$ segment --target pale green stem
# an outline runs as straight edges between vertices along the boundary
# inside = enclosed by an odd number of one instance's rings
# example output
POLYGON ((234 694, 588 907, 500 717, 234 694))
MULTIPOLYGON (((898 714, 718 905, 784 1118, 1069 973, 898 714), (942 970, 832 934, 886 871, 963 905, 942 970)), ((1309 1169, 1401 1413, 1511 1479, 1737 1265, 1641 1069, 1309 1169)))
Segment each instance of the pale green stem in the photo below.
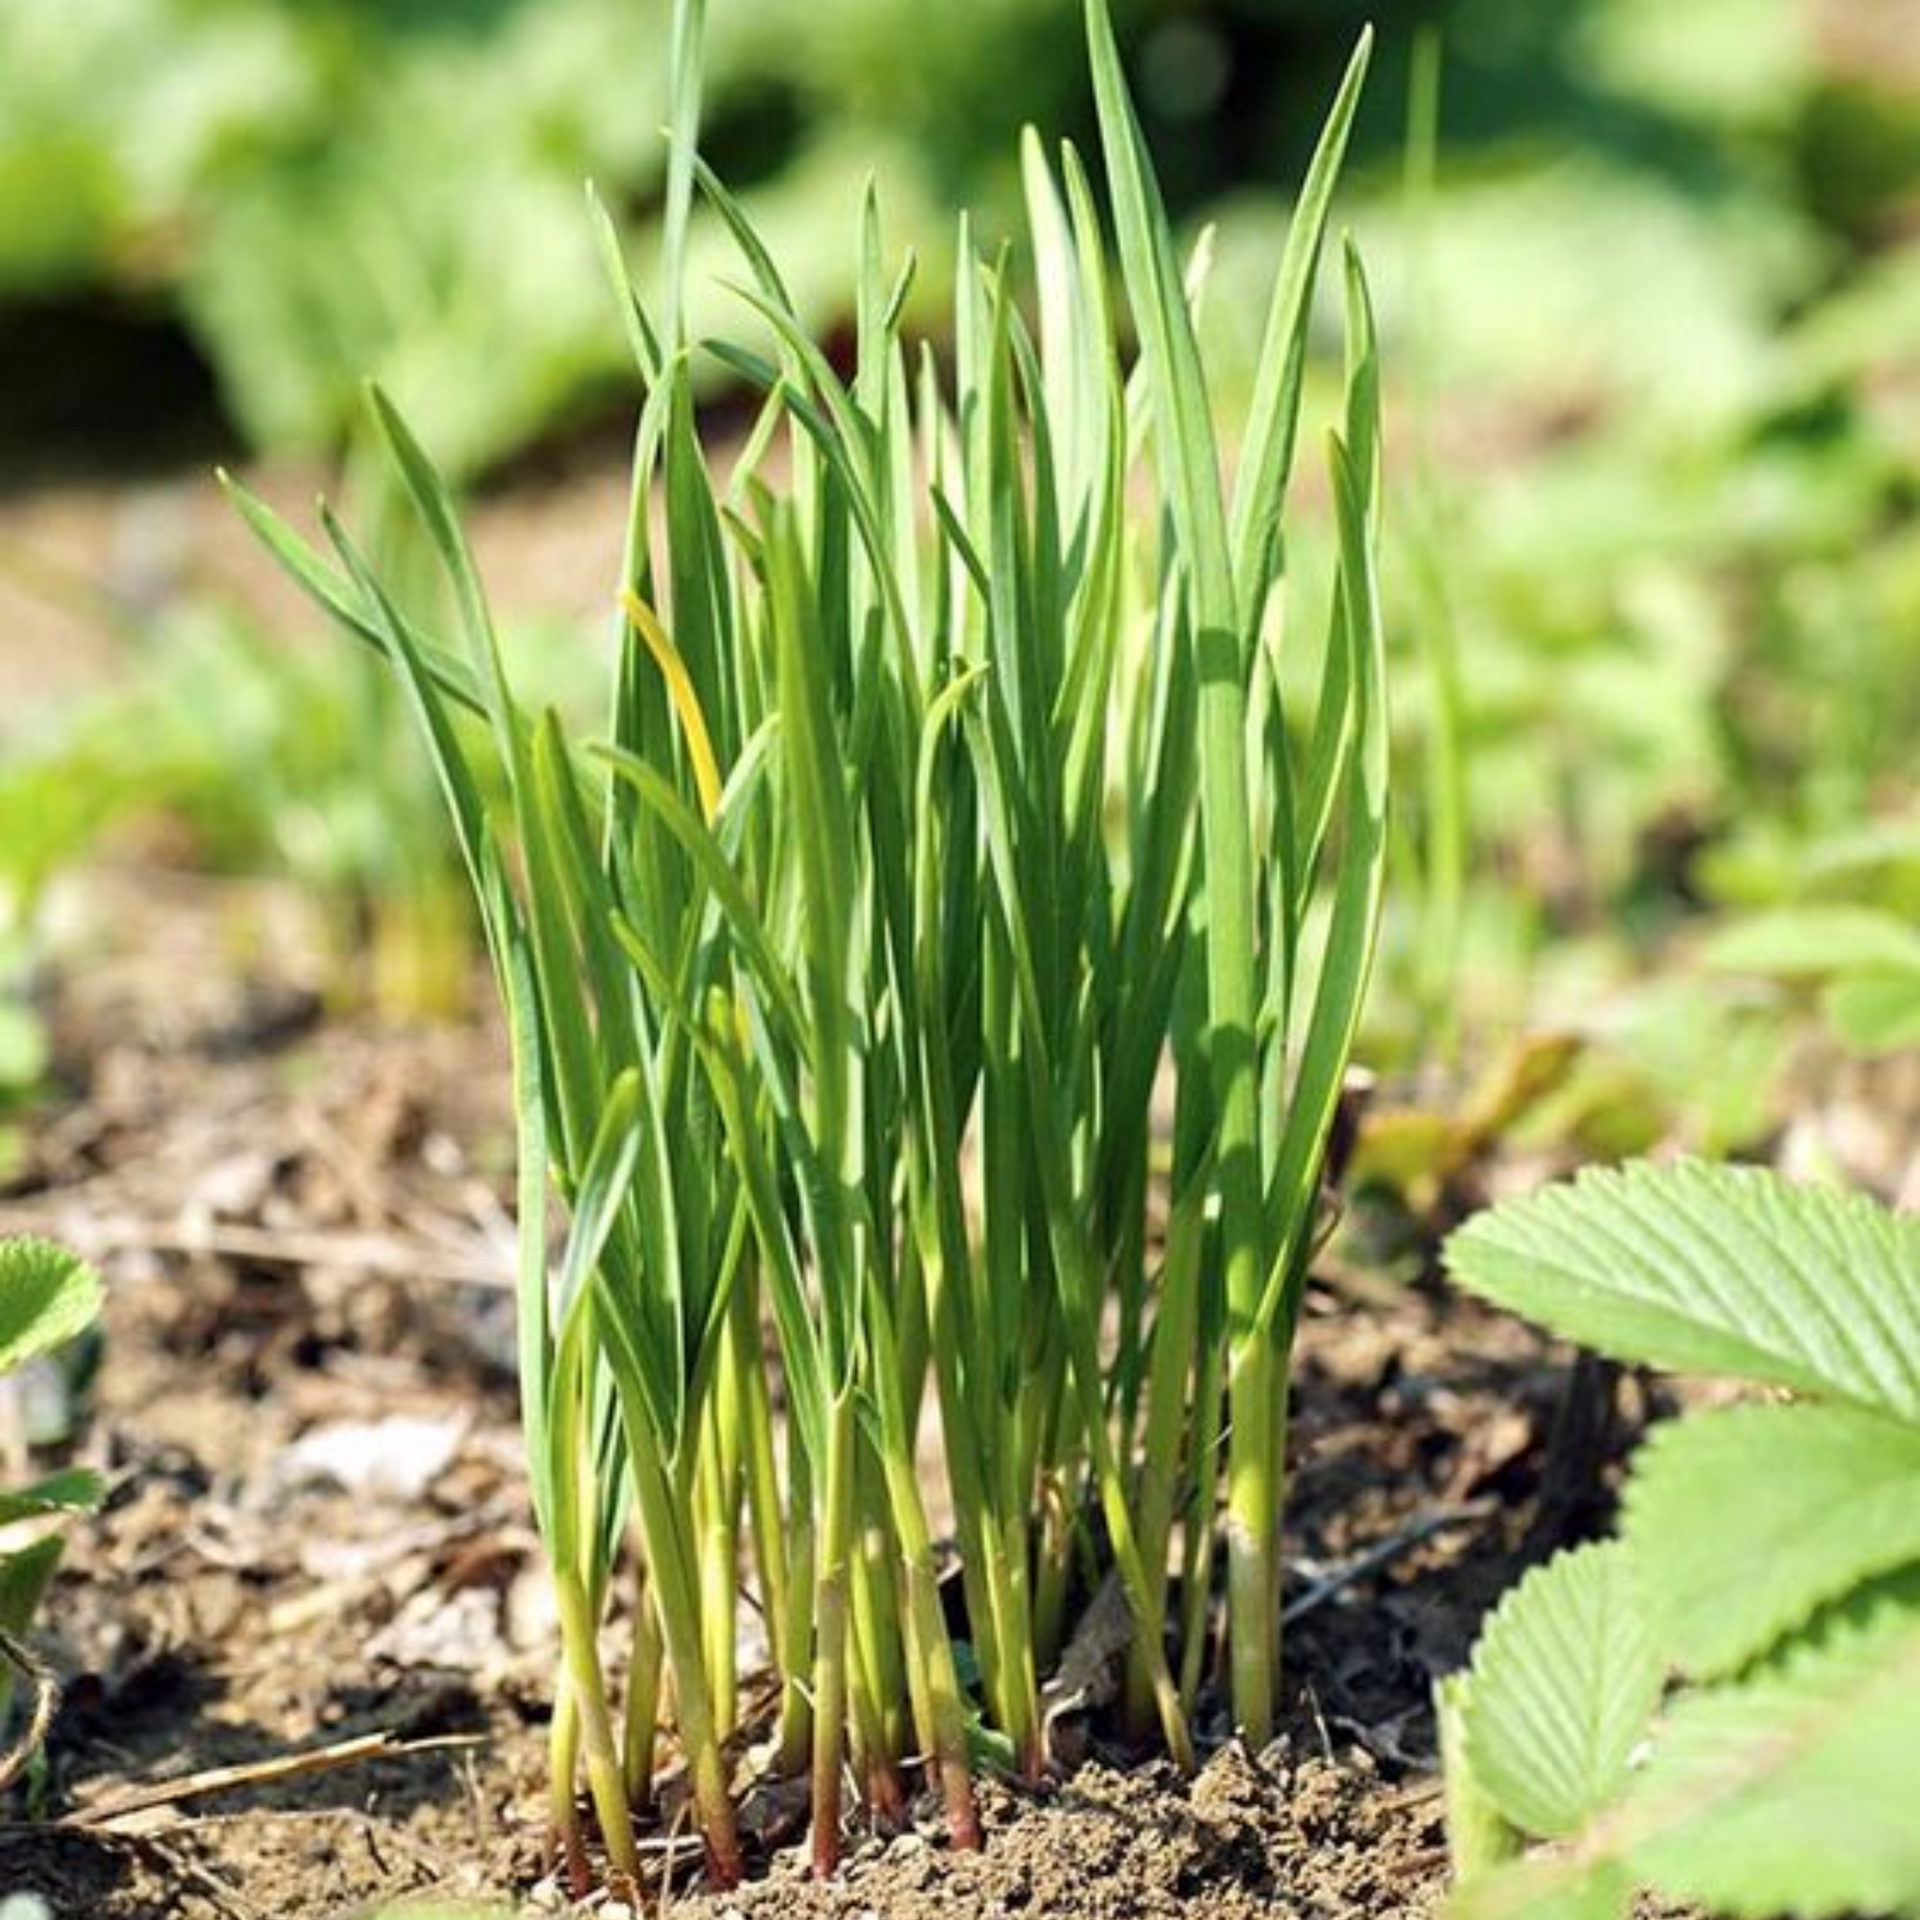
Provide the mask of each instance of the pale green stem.
POLYGON ((916 1715, 922 1741, 941 1786, 952 1844, 961 1849, 978 1848, 981 1838, 968 1758, 966 1726, 957 1671, 939 1600, 933 1545, 912 1461, 891 1457, 885 1464, 895 1535, 898 1540, 907 1605, 909 1673, 915 1678, 916 1715))
POLYGON ((1219 1476, 1223 1360, 1219 1341, 1201 1343, 1193 1397, 1193 1431, 1181 1566, 1181 1699, 1189 1714, 1195 1709, 1206 1668, 1215 1518, 1219 1476))
POLYGON ((557 1678, 553 1714, 549 1732, 549 1820, 552 1840, 572 1888, 582 1892, 588 1876, 575 1795, 579 1756, 579 1724, 572 1688, 564 1665, 557 1678))
POLYGON ((801 1662, 787 1633, 791 1607, 786 1537, 781 1515, 780 1482, 775 1452, 773 1418, 758 1315, 759 1288, 743 1278, 730 1305, 733 1362, 738 1373, 742 1451, 748 1512, 760 1582, 760 1596, 775 1668, 785 1681, 801 1662))
POLYGON ((716 1733, 723 1739, 732 1731, 737 1712, 738 1505, 740 1488, 737 1453, 731 1439, 733 1406, 732 1369, 723 1369, 708 1404, 696 1470, 694 1508, 698 1525, 702 1628, 706 1667, 716 1733))
MULTIPOLYGON (((784 1635, 786 1658, 779 1714, 779 1773, 784 1777, 796 1778, 806 1769, 814 1722, 813 1705, 809 1687, 808 1657, 815 1629, 814 1530, 810 1502, 797 1500, 787 1556, 789 1579, 784 1635)), ((791 1483, 798 1489, 809 1484, 805 1467, 790 1443, 791 1483)))
POLYGON ((655 1749, 659 1725, 664 1647, 650 1588, 643 1569, 636 1581, 631 1654, 626 1690, 623 1736, 624 1761, 629 1802, 637 1808, 652 1804, 655 1749))
POLYGON ((1276 1452, 1281 1372, 1272 1343, 1256 1334, 1235 1354, 1230 1368, 1227 1526, 1229 1655, 1235 1721, 1241 1737, 1258 1750, 1272 1739, 1276 1673, 1278 1568, 1274 1551, 1274 1520, 1279 1498, 1276 1452))
POLYGON ((694 1803, 707 1847, 709 1871, 721 1886, 737 1885, 742 1873, 737 1827, 706 1674, 697 1581, 683 1529, 679 1496, 666 1475, 643 1419, 628 1420, 630 1466, 674 1694, 677 1724, 688 1764, 694 1803))
POLYGON ((911 1702, 913 1682, 902 1652, 899 1603, 884 1529, 867 1521, 873 1494, 866 1470, 872 1456, 861 1447, 856 1506, 863 1523, 858 1527, 851 1564, 852 1648, 849 1664, 851 1717, 855 1736, 858 1776, 864 1783, 868 1805, 886 1821, 904 1816, 905 1795, 899 1779, 898 1760, 905 1750, 908 1719, 903 1706, 903 1692, 911 1702))
POLYGON ((851 1386, 841 1389, 828 1405, 827 1449, 815 1614, 814 1688, 812 1770, 812 1864, 816 1876, 829 1879, 837 1868, 840 1850, 841 1784, 847 1711, 847 1667, 850 1637, 848 1586, 854 1501, 856 1418, 851 1386))
POLYGON ((626 1774, 614 1732, 597 1645, 597 1620, 582 1584, 570 1570, 560 1570, 555 1579, 563 1651, 579 1732, 581 1756, 609 1858, 617 1870, 630 1876, 638 1873, 638 1854, 626 1792, 626 1774))

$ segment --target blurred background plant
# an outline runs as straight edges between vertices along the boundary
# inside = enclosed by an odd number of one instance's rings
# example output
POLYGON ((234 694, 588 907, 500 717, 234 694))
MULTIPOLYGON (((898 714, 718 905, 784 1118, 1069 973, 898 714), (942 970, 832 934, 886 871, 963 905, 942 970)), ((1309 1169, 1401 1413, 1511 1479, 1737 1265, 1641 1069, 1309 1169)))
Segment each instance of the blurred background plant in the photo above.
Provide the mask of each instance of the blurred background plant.
MULTIPOLYGON (((1368 1052, 1388 1069, 1433 1076, 1413 1104, 1449 1105, 1461 1061, 1519 1074, 1527 1097, 1503 1122, 1617 1154, 1675 1135, 1708 1153, 1751 1147, 1777 1128, 1808 1044, 1908 1046, 1912 1019, 1886 966, 1729 964, 1712 922, 1808 905, 1912 917, 1920 677, 1920 9, 1914 0, 1202 0, 1125 0, 1114 11, 1176 212, 1217 229, 1206 320, 1222 385, 1251 379, 1258 301, 1316 122, 1362 13, 1378 22, 1381 48, 1342 204, 1375 261, 1388 366, 1390 486, 1405 545, 1388 588, 1402 683, 1400 866, 1368 1052), (1542 1030, 1572 1036, 1550 1074, 1499 1049, 1542 1030)), ((533 542, 510 619, 542 696, 585 678, 610 629, 630 391, 580 189, 595 179, 644 272, 664 183, 664 0, 12 0, 0 13, 0 348, 22 377, 0 390, 0 647, 29 657, 27 688, 0 723, 0 844, 15 902, 0 998, 0 1103, 41 1071, 24 900, 129 815, 185 821, 191 861, 294 874, 331 896, 345 992, 416 1011, 455 999, 469 934, 375 678, 289 640, 286 607, 198 562, 201 516, 174 537, 194 555, 108 599, 121 638, 107 685, 55 702, 39 497, 57 483, 111 513, 163 486, 200 496, 206 463, 250 449, 281 479, 349 462, 363 376, 380 377, 459 484, 489 497, 507 542, 542 490, 606 531, 606 550, 533 542)), ((955 207, 977 206, 987 234, 1015 227, 1014 131, 1029 118, 1086 137, 1091 125, 1073 6, 1037 0, 932 8, 902 0, 723 0, 712 9, 707 150, 781 254, 799 311, 832 339, 846 245, 833 211, 881 174, 890 231, 937 260, 955 207)), ((695 230, 691 331, 740 326, 721 235, 695 230)), ((917 323, 951 295, 923 271, 917 323)))

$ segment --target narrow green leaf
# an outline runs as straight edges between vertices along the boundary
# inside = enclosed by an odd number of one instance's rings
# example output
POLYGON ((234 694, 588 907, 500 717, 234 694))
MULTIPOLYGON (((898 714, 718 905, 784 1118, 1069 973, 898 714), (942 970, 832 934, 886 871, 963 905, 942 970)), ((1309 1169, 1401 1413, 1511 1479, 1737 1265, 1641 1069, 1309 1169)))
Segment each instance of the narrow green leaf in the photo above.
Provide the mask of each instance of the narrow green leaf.
POLYGON ((667 186, 662 227, 663 335, 669 350, 677 350, 682 341, 687 246, 699 140, 705 46, 705 0, 681 0, 673 9, 669 54, 671 124, 667 186))
POLYGON ((510 1041, 517 1142, 516 1335, 518 1386, 535 1513, 544 1537, 551 1538, 556 1514, 552 1466, 556 1453, 552 1422, 552 1377, 554 1334, 547 1275, 547 1230, 551 1171, 537 994, 526 939, 508 904, 497 854, 489 842, 483 860, 483 882, 495 899, 487 920, 497 929, 496 962, 510 1041))
POLYGON ((98 1474, 86 1469, 72 1468, 49 1476, 23 1489, 0 1492, 0 1527, 19 1520, 63 1512, 89 1512, 98 1507, 103 1494, 103 1484, 98 1474))
POLYGON ((322 507, 322 525, 360 594, 384 650, 400 670, 419 728, 427 741, 433 764, 477 896, 487 900, 484 847, 489 835, 481 785, 443 696, 431 675, 418 635, 382 588, 372 566, 330 509, 322 507))
POLYGON ((630 350, 645 385, 650 389, 659 381, 662 367, 661 345, 631 280, 617 224, 592 184, 587 189, 589 212, 604 276, 620 310, 630 350))
POLYGON ((1237 635, 1233 579, 1217 447, 1197 341, 1170 226, 1126 85, 1105 0, 1087 0, 1086 12, 1097 105, 1127 287, 1152 393, 1155 428, 1169 503, 1193 579, 1201 631, 1237 635))
POLYGON ((1293 460, 1314 285, 1333 194, 1371 56, 1372 28, 1363 29, 1322 131, 1293 214, 1270 308, 1231 512, 1231 534, 1237 595, 1246 619, 1258 620, 1275 572, 1274 547, 1293 460))
POLYGON ((1384 636, 1374 580, 1363 481, 1337 441, 1333 458, 1343 555, 1342 600, 1350 652, 1356 738, 1347 773, 1343 833, 1326 942, 1268 1201, 1277 1253, 1262 1311, 1271 1320, 1299 1271, 1299 1259, 1314 1212, 1318 1178, 1356 1035, 1378 943, 1388 845, 1388 746, 1384 696, 1384 636))
POLYGON ((596 1131, 582 1171, 555 1288, 554 1316, 557 1323, 565 1324, 597 1274, 632 1185, 641 1150, 639 1074, 630 1068, 609 1085, 596 1131))
POLYGON ((776 1015, 784 1038, 796 1038, 806 1033, 806 1021, 787 970, 775 950, 762 917, 718 841, 677 790, 656 771, 622 750, 603 746, 596 749, 617 775, 632 787, 647 810, 658 818, 692 859, 719 902, 749 964, 752 977, 776 1015))

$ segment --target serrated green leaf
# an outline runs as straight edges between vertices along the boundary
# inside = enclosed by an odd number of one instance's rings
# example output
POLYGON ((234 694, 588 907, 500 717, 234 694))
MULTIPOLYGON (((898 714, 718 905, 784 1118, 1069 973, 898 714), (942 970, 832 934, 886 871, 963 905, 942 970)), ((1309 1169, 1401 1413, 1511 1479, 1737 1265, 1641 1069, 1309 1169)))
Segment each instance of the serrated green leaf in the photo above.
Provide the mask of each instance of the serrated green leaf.
POLYGON ((1620 1791, 1630 1758, 1658 1699, 1663 1673, 1625 1546, 1612 1541, 1575 1549, 1530 1572, 1496 1608, 1475 1650, 1465 1717, 1469 1764, 1487 1796, 1516 1827, 1539 1837, 1571 1835, 1620 1791))
POLYGON ((1462 1880, 1476 1877, 1515 1857, 1523 1848, 1524 1838, 1493 1802, 1474 1768, 1466 1734, 1472 1699, 1472 1676, 1463 1670, 1444 1677, 1434 1688, 1434 1705, 1445 1792, 1445 1817, 1449 1858, 1454 1876, 1462 1880))
POLYGON ((1692 1695, 1675 1710, 1658 1743, 1653 1761, 1620 1811, 1617 1848, 1636 1880, 1742 1920, 1789 1911, 1810 1920, 1851 1912, 1900 1913, 1920 1909, 1920 1818, 1916 1818, 1913 1766, 1920 1749, 1920 1608, 1892 1597, 1863 1622, 1849 1622, 1752 1679, 1692 1695))
POLYGON ((1845 1406, 1746 1406, 1696 1414, 1658 1428, 1637 1454, 1625 1497, 1625 1527, 1663 1645, 1690 1672, 1706 1679, 1731 1672, 1862 1580, 1920 1559, 1920 1430, 1845 1406))
POLYGON ((66 1248, 40 1238, 24 1237, 0 1241, 0 1373, 9 1372, 31 1357, 61 1344, 84 1330, 98 1316, 102 1291, 98 1275, 90 1265, 66 1248))
POLYGON ((1534 1857, 1462 1886, 1448 1905, 1449 1920, 1580 1920, 1625 1912, 1625 1893, 1640 1885, 1741 1920, 1788 1913, 1814 1920, 1855 1912, 1902 1914, 1920 1909, 1920 1823, 1913 1819, 1911 1756, 1920 1749, 1920 1613, 1910 1592, 1892 1592, 1740 1681, 1704 1690, 1684 1699, 1656 1735, 1652 1759, 1621 1800, 1557 1855, 1534 1857))
POLYGON ((1686 1371, 1726 1374, 1844 1398, 1908 1421, 1920 1421, 1920 1219, 1894 1214, 1863 1197, 1793 1184, 1768 1171, 1689 1164, 1596 1171, 1479 1215, 1449 1239, 1445 1258, 1451 1275, 1468 1290, 1613 1357, 1686 1371))
POLYGON ((1722 971, 1814 978, 1866 969, 1920 972, 1920 931, 1894 913, 1856 906, 1834 905, 1775 909, 1741 917, 1717 930, 1701 950, 1704 964, 1722 971))

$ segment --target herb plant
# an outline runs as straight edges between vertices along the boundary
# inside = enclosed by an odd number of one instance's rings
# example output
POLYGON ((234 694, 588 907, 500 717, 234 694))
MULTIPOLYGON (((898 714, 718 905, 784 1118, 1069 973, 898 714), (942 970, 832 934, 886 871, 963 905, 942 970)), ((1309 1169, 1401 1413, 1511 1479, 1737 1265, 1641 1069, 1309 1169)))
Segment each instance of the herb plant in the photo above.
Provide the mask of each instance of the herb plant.
POLYGON ((1231 1711, 1254 1740, 1273 1727, 1288 1353, 1317 1216, 1321 1162, 1374 951, 1386 838, 1386 735, 1377 595, 1378 380, 1365 278, 1346 256, 1344 404, 1331 438, 1331 609, 1303 604, 1282 534, 1302 404, 1308 320, 1330 199, 1367 56, 1358 51, 1318 147, 1273 291, 1259 380, 1230 490, 1193 311, 1204 270, 1182 267, 1125 88, 1104 0, 1086 8, 1114 228, 1139 357, 1128 365, 1095 189, 1077 153, 1024 147, 1033 324, 1017 255, 960 226, 950 357, 900 335, 914 263, 889 267, 876 197, 860 211, 850 375, 807 336, 770 251, 697 150, 703 7, 677 7, 662 291, 644 303, 602 231, 642 390, 608 738, 584 744, 516 696, 447 488, 394 407, 376 392, 373 411, 453 590, 459 644, 422 629, 330 513, 325 557, 250 497, 239 504, 299 582, 398 674, 428 746, 478 898, 514 1037, 521 1153, 521 1374, 535 1501, 553 1567, 565 1653, 553 1727, 553 1827, 584 1876, 574 1785, 583 1773, 612 1865, 630 1875, 668 1700, 713 1879, 742 1873, 730 1746, 745 1712, 735 1653, 749 1585, 780 1685, 775 1770, 810 1772, 816 1869, 835 1867, 846 1777, 882 1818, 903 1809, 908 1760, 923 1761, 958 1845, 978 1841, 971 1775, 982 1757, 1035 1774, 1048 1757, 1043 1692, 1083 1608, 1109 1587, 1132 1618, 1125 1712, 1184 1763, 1210 1662, 1212 1567, 1224 1544, 1231 1711), (739 248, 757 344, 689 340, 682 271, 697 188, 739 248), (715 360, 762 399, 739 448, 704 444, 693 400, 695 360, 715 360), (960 1567, 957 1645, 917 1444, 937 1420, 960 1567), (1277 649, 1308 647, 1325 635, 1314 710, 1284 710, 1277 649), (623 1674, 601 1660, 615 1606, 629 1629, 623 1674), (569 1218, 557 1272, 548 1263, 548 1190, 569 1218), (1171 1138, 1153 1122, 1160 1087, 1172 1088, 1171 1138))
POLYGON ((1448 1242, 1448 1266, 1467 1288, 1618 1358, 1744 1379, 1788 1395, 1693 1412, 1656 1429, 1637 1454, 1624 1492, 1621 1537, 1567 1552, 1525 1577, 1491 1616, 1468 1672, 1443 1683, 1441 1705, 1459 1920, 1530 1915, 1606 1920, 1629 1913, 1636 1888, 1738 1916, 1920 1913, 1920 1824, 1914 1820, 1912 1758, 1920 1748, 1920 1221, 1835 1190, 1796 1187, 1766 1171, 1683 1164, 1594 1173, 1478 1217, 1448 1242), (1560 1842, 1552 1851, 1518 1858, 1530 1839, 1560 1842))
MULTIPOLYGON (((59 1563, 63 1542, 56 1525, 61 1515, 92 1510, 101 1495, 98 1477, 86 1469, 67 1469, 16 1489, 0 1490, 0 1725, 4 1724, 17 1680, 27 1681, 33 1700, 24 1737, 0 1750, 0 1786, 12 1780, 40 1746, 57 1697, 50 1675, 22 1639, 59 1563)), ((35 1238, 0 1239, 0 1394, 20 1368, 83 1333, 99 1314, 100 1283, 92 1268, 62 1247, 35 1238)), ((9 1455, 21 1450, 17 1435, 5 1439, 9 1455)))

